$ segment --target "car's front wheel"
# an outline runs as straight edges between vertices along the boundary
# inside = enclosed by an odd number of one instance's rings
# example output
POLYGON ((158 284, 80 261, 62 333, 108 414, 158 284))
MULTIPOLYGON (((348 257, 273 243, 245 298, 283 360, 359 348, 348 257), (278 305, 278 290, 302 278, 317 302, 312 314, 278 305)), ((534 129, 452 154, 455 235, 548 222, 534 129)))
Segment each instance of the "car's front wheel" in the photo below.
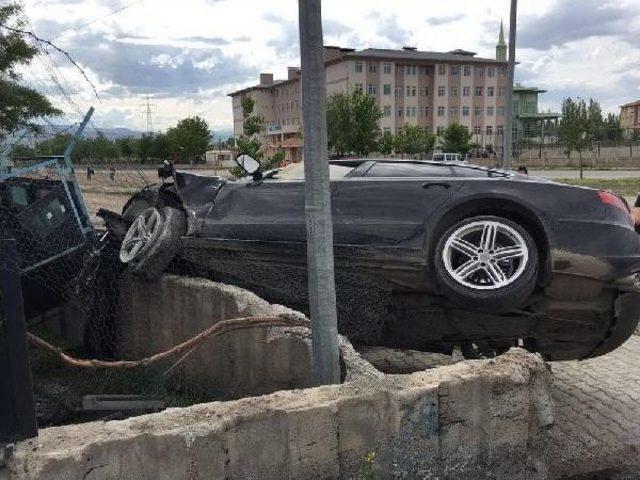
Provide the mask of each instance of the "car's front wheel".
POLYGON ((136 217, 126 233, 119 252, 120 261, 128 266, 134 274, 150 279, 157 279, 175 256, 179 247, 180 238, 186 233, 186 216, 184 212, 172 207, 151 207, 143 211, 136 217))
POLYGON ((438 240, 435 248, 434 267, 438 282, 444 294, 453 302, 463 308, 469 308, 500 313, 519 307, 528 299, 535 287, 538 274, 538 252, 534 240, 526 229, 514 221, 499 216, 482 216, 465 218, 450 226, 438 240))

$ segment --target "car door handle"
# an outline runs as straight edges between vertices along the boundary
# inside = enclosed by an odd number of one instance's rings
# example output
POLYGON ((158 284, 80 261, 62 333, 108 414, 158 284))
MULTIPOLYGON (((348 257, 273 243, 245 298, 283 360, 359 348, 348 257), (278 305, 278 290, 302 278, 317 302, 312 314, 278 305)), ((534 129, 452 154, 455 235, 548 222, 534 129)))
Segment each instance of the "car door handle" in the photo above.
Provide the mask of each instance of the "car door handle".
POLYGON ((427 189, 434 187, 440 187, 445 189, 449 189, 451 186, 451 184, 444 182, 427 182, 422 185, 422 188, 427 189))

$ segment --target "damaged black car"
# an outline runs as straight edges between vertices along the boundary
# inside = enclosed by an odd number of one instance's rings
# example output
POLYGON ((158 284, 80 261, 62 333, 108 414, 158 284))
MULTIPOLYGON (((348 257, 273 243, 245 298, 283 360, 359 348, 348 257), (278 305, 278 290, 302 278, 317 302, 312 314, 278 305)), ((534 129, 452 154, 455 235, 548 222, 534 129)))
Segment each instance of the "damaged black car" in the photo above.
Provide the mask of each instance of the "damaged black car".
MULTIPOLYGON (((449 353, 458 345, 466 357, 497 354, 517 344, 553 360, 582 359, 605 354, 623 343, 635 331, 640 315, 638 276, 640 269, 640 241, 625 201, 613 193, 561 184, 539 178, 470 165, 433 162, 363 159, 330 161, 330 175, 339 330, 357 343, 420 349, 449 353)), ((306 279, 306 236, 303 164, 295 164, 283 169, 261 172, 258 163, 249 158, 241 164, 249 175, 239 181, 175 171, 170 163, 159 170, 164 182, 141 190, 128 201, 120 217, 111 219, 111 229, 119 231, 120 259, 132 273, 153 280, 166 270, 232 283, 252 290, 270 301, 306 311, 308 303, 306 279)))

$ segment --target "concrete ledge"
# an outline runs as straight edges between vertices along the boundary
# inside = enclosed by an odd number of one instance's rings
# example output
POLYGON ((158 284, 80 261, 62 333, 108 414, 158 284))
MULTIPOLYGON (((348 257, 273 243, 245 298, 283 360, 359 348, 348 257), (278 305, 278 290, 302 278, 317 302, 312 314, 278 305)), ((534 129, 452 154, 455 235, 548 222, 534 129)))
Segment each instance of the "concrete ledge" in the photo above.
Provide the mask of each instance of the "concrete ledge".
POLYGON ((42 430, 39 438, 18 444, 7 464, 10 479, 116 479, 337 478, 356 478, 366 475, 387 478, 546 478, 545 450, 547 430, 553 420, 549 388, 550 374, 542 359, 515 348, 496 360, 472 361, 408 375, 389 376, 376 380, 361 378, 345 384, 274 393, 267 396, 197 405, 119 421, 97 422, 42 430))
MULTIPOLYGON (((251 292, 237 287, 198 278, 165 275, 159 281, 151 283, 125 276, 120 285, 120 300, 119 349, 123 358, 141 358, 166 349, 188 339, 219 321, 234 318, 257 316, 284 316, 305 318, 303 314, 280 305, 272 305, 251 292)), ((173 375, 180 384, 186 384, 210 393, 212 398, 232 399, 270 393, 280 390, 315 386, 311 369, 311 338, 307 328, 259 328, 237 331, 208 339, 184 361, 173 375)), ((358 356, 347 339, 340 337, 341 350, 348 380, 356 375, 382 378, 382 374, 358 356)))

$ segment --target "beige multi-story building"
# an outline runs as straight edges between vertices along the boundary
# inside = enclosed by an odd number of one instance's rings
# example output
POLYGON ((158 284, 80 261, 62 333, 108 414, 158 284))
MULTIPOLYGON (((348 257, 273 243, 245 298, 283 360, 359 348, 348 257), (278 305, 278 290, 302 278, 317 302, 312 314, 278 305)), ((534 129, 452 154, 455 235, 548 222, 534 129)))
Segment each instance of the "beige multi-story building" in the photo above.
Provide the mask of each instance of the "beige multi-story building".
MULTIPOLYGON (((338 93, 349 93, 359 90, 375 98, 383 114, 380 123, 381 131, 396 133, 407 125, 419 125, 435 133, 441 133, 446 126, 455 123, 465 126, 486 144, 502 133, 505 120, 505 89, 507 82, 506 46, 501 25, 499 41, 496 47, 496 59, 480 58, 473 52, 458 49, 448 52, 420 51, 412 47, 404 47, 398 50, 370 48, 358 51, 351 49, 329 46, 325 46, 325 62, 327 95, 338 93)), ((243 96, 250 95, 255 101, 255 113, 263 116, 266 128, 263 135, 267 145, 273 148, 295 148, 295 155, 287 155, 292 160, 296 160, 300 153, 301 141, 299 137, 302 123, 300 73, 299 68, 289 68, 287 80, 274 80, 272 74, 260 74, 260 84, 228 94, 232 97, 235 136, 242 134, 243 117, 241 103, 243 96)))
POLYGON ((620 106, 620 126, 621 128, 629 130, 633 129, 640 130, 640 100, 620 106))

